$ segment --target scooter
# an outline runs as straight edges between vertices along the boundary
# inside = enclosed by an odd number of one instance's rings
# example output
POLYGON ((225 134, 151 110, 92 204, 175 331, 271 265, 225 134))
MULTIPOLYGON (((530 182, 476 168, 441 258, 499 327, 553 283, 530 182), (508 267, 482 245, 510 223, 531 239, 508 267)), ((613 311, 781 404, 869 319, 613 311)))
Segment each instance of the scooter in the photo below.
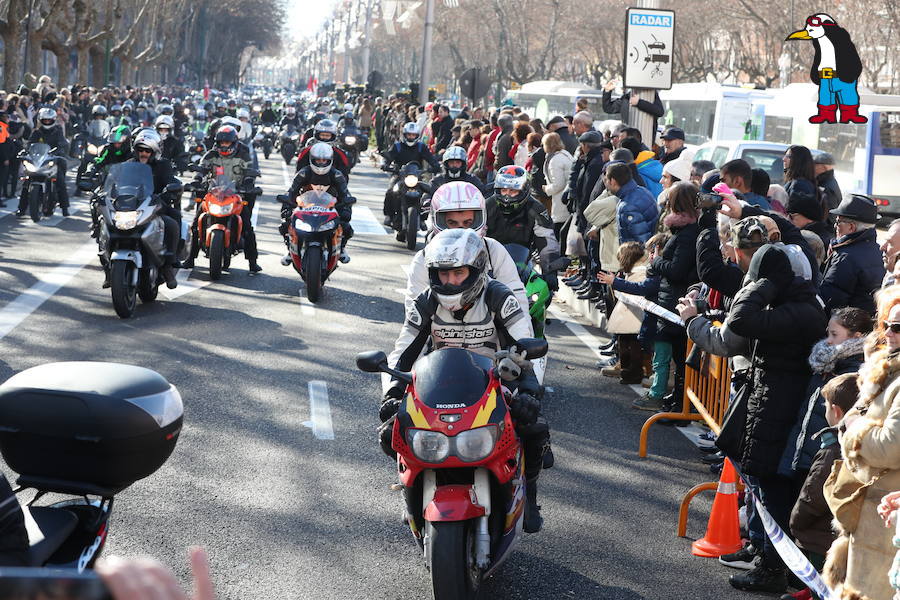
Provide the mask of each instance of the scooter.
MULTIPOLYGON (((108 272, 114 309, 120 318, 130 318, 134 314, 138 297, 145 303, 153 302, 157 298, 159 285, 164 282, 160 270, 164 263, 164 223, 162 217, 163 204, 155 194, 151 169, 148 165, 135 162, 126 162, 112 165, 104 183, 103 195, 97 200, 100 211, 99 253, 102 265, 108 272)), ((183 260, 187 257, 188 224, 183 220, 175 260, 183 260)), ((184 187, 179 181, 167 185, 164 193, 179 194, 184 187)))
MULTIPOLYGON (((417 361, 411 374, 390 369, 384 352, 365 352, 357 355, 356 364, 361 371, 386 373, 407 384, 405 399, 400 405, 393 425, 392 448, 397 454, 398 476, 406 506, 405 518, 430 570, 434 600, 476 599, 482 584, 508 556, 521 534, 525 503, 525 482, 522 444, 515 432, 500 377, 491 359, 460 348, 444 348, 426 355, 417 361)), ((531 360, 547 353, 547 341, 531 338, 516 342, 515 347, 531 360)))
POLYGON ((13 376, 0 386, 0 453, 11 470, 18 474, 14 491, 18 495, 32 489, 36 494, 22 506, 29 539, 27 566, 73 569, 80 573, 93 567, 106 542, 115 497, 135 482, 152 474, 162 466, 174 450, 183 423, 183 405, 179 391, 157 372, 137 366, 98 362, 58 362, 32 367, 13 376), (48 504, 38 504, 48 494, 61 494, 68 497, 48 504))
MULTIPOLYGON (((305 282, 307 299, 313 303, 318 302, 321 297, 325 281, 337 267, 339 260, 343 233, 336 207, 336 198, 323 189, 312 189, 298 196, 290 220, 288 233, 291 262, 295 270, 305 282)), ((275 198, 283 204, 290 204, 288 195, 280 195, 275 198)))

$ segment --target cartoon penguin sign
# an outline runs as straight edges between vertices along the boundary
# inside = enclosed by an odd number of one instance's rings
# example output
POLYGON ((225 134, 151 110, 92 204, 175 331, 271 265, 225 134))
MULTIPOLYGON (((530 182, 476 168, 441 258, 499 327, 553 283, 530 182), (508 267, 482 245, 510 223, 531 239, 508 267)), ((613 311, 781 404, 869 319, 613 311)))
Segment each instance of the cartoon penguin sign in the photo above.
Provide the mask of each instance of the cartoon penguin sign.
POLYGON ((814 58, 810 73, 811 80, 819 86, 818 105, 818 113, 809 118, 809 122, 814 124, 838 122, 838 107, 840 111, 840 123, 867 123, 867 117, 858 114, 860 100, 857 90, 857 83, 862 70, 861 60, 848 32, 837 24, 829 14, 819 13, 807 18, 805 28, 790 34, 785 40, 811 40, 815 50, 814 58))

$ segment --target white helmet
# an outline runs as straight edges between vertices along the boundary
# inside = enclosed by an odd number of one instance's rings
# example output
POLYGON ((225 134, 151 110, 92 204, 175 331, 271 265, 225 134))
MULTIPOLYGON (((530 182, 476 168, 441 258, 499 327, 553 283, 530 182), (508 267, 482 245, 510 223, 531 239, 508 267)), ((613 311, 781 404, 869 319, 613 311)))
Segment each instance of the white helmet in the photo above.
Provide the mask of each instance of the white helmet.
POLYGON ((56 125, 57 113, 54 109, 47 107, 40 109, 38 113, 38 120, 42 128, 49 129, 56 125))
POLYGON ((194 114, 196 120, 206 120, 207 118, 207 112, 204 108, 200 108, 195 112, 195 116, 194 114))
POLYGON ((402 135, 404 142, 409 146, 414 146, 418 141, 420 133, 418 125, 414 122, 410 122, 403 125, 402 135))
POLYGON ((440 305, 447 310, 453 312, 467 309, 476 301, 483 291, 487 282, 486 268, 487 262, 487 254, 483 240, 474 231, 467 229, 443 230, 431 240, 425 248, 425 265, 428 270, 430 288, 440 305), (468 267, 469 273, 463 282, 457 285, 441 282, 440 272, 459 268, 468 267))
POLYGON ((331 143, 337 139, 337 124, 332 119, 321 119, 314 127, 314 139, 324 142, 327 140, 321 140, 320 134, 327 133, 331 135, 331 139, 326 142, 331 143))
POLYGON ((236 116, 238 119, 245 118, 250 119, 250 113, 248 109, 244 108, 241 108, 236 111, 236 116))
POLYGON ((151 149, 151 160, 159 158, 161 151, 161 145, 162 139, 159 133, 153 129, 147 128, 143 128, 134 135, 132 143, 132 150, 135 151, 139 145, 151 149))
POLYGON ((446 213, 457 211, 473 211, 474 217, 471 229, 480 237, 484 236, 486 229, 486 219, 485 198, 475 185, 462 181, 454 181, 443 184, 435 191, 430 203, 430 207, 434 229, 438 232, 448 229, 446 221, 446 213))
POLYGON ((168 115, 159 115, 155 121, 155 127, 161 139, 166 139, 171 133, 174 128, 174 121, 172 117, 168 115), (159 131, 161 127, 162 128, 168 128, 168 131, 164 133, 159 131))
POLYGON ((309 153, 310 159, 310 166, 315 174, 324 175, 328 173, 332 167, 334 154, 332 147, 328 144, 323 142, 318 142, 312 146, 309 153))
POLYGON ((449 146, 444 152, 442 162, 446 176, 455 179, 462 177, 466 173, 467 157, 466 151, 461 146, 449 146), (451 160, 457 160, 462 161, 462 166, 457 169, 450 169, 447 163, 451 160))
POLYGON ((345 112, 348 111, 352 112, 354 109, 354 108, 353 104, 349 103, 345 103, 343 109, 345 112))

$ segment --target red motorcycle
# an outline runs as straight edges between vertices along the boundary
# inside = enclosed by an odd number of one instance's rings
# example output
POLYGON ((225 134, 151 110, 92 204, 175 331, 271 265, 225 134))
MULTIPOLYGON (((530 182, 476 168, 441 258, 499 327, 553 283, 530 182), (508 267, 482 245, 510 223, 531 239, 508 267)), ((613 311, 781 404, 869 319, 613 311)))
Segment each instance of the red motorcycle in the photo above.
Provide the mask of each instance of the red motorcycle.
MULTIPOLYGON (((515 432, 500 377, 491 360, 460 348, 445 348, 430 353, 417 361, 411 374, 389 369, 384 352, 365 352, 357 355, 357 368, 367 372, 384 372, 407 384, 406 399, 400 405, 393 428, 392 448, 396 451, 398 474, 406 505, 406 519, 414 537, 424 552, 426 566, 431 573, 434 600, 476 599, 483 580, 490 576, 509 554, 521 532, 525 503, 524 459, 522 445, 515 432)), ((547 342, 540 339, 524 339, 515 343, 531 360, 547 353, 547 342)))
MULTIPOLYGON (((336 207, 336 198, 325 190, 316 188, 297 196, 296 205, 290 219, 288 234, 289 238, 289 250, 294 268, 305 282, 307 298, 314 303, 320 299, 324 283, 337 266, 340 255, 342 235, 342 229, 336 207)), ((276 198, 283 203, 288 201, 287 195, 281 195, 276 198)))

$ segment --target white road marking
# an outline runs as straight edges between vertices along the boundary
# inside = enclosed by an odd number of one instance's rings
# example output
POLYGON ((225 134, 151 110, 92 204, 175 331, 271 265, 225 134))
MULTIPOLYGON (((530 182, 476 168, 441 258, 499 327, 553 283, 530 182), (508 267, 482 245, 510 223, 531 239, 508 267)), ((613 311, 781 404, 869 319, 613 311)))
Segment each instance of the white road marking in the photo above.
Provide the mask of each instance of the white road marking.
POLYGON ((283 178, 284 185, 286 189, 290 188, 291 184, 291 179, 288 172, 286 164, 281 160, 281 167, 283 178))
POLYGON ((184 269, 179 269, 176 274, 176 278, 178 282, 178 286, 174 289, 169 289, 163 285, 160 288, 160 292, 166 299, 170 301, 207 286, 211 284, 211 280, 204 281, 196 279, 190 280, 192 270, 184 269))
POLYGON ((39 277, 37 282, 0 310, 0 340, 12 331, 26 318, 73 278, 84 266, 96 256, 98 246, 94 240, 90 240, 81 246, 67 259, 47 273, 39 277))
POLYGON ((299 298, 301 310, 302 315, 311 317, 316 315, 316 311, 315 306, 311 303, 305 295, 305 288, 299 288, 299 298))
MULTIPOLYGON (((69 216, 73 217, 83 210, 87 209, 89 206, 89 200, 85 198, 70 198, 69 216)), ((60 209, 57 206, 53 216, 42 218, 38 225, 51 227, 59 224, 67 217, 63 217, 60 209)))
POLYGON ((304 422, 304 426, 310 428, 317 439, 330 440, 334 439, 332 420, 326 381, 309 381, 308 386, 310 410, 310 421, 304 422))
POLYGON ((355 234, 361 234, 388 235, 384 227, 379 220, 377 220, 373 212, 369 207, 356 205, 353 209, 351 223, 355 234))

